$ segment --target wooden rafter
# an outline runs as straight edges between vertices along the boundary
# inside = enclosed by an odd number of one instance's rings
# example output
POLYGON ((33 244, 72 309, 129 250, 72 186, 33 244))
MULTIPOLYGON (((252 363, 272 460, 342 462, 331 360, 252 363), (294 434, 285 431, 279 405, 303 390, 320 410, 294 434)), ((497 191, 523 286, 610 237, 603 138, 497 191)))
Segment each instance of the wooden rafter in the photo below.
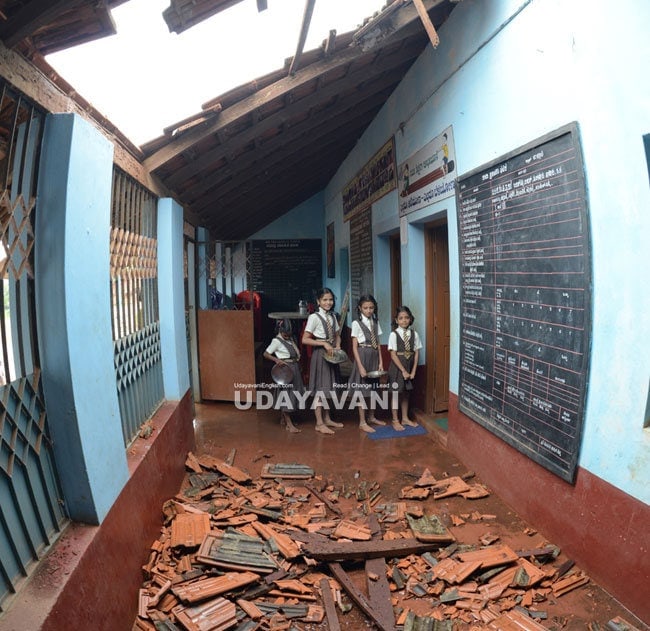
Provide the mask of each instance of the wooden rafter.
MULTIPOLYGON (((312 64, 298 72, 292 77, 285 77, 260 92, 243 99, 223 111, 219 117, 204 127, 189 131, 158 149, 145 160, 145 167, 152 171, 156 171, 163 165, 193 146, 231 124, 249 115, 256 109, 265 103, 285 96, 288 92, 307 85, 322 74, 339 69, 359 58, 364 53, 356 47, 348 47, 329 58, 312 64)), ((394 24, 400 24, 399 29, 390 36, 382 41, 379 47, 384 47, 408 37, 412 32, 408 27, 413 25, 419 17, 412 4, 408 4, 394 17, 394 24)), ((424 0, 426 6, 430 8, 443 3, 445 0, 424 0)))

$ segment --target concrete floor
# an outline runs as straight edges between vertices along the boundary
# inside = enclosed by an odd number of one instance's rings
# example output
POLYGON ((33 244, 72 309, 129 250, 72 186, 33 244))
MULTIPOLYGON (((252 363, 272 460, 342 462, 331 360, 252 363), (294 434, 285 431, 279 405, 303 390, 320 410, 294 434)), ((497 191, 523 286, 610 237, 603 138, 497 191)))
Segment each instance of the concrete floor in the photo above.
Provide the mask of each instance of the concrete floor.
MULTIPOLYGON (((239 410, 230 403, 196 404, 195 417, 196 454, 208 454, 224 459, 235 449, 234 464, 257 477, 265 463, 298 463, 307 465, 333 485, 354 485, 363 480, 379 482, 383 497, 387 501, 397 499, 400 488, 412 484, 427 467, 437 479, 449 475, 461 475, 471 471, 471 462, 461 462, 445 448, 445 414, 427 418, 417 413, 417 418, 428 431, 426 435, 380 440, 373 440, 358 428, 358 420, 354 414, 337 412, 332 417, 345 425, 333 435, 325 435, 315 432, 313 414, 306 412, 294 419, 301 432, 293 435, 280 427, 278 412, 271 410, 239 410)), ((534 524, 527 524, 516 514, 516 507, 509 507, 492 492, 488 498, 469 500, 457 496, 440 500, 427 499, 423 503, 424 512, 437 514, 444 522, 450 516, 474 511, 496 515, 496 520, 485 523, 467 523, 450 529, 460 544, 478 544, 478 538, 488 532, 499 536, 501 541, 514 549, 529 549, 553 542, 545 539, 543 533, 525 534, 526 529, 535 530, 534 524)), ((642 630, 649 628, 593 582, 553 600, 547 600, 538 607, 548 612, 548 619, 541 622, 546 628, 579 630, 604 628, 608 621, 619 615, 642 630)), ((367 628, 364 617, 354 610, 341 620, 347 629, 367 628)), ((557 561, 558 565, 568 558, 562 554, 557 561)), ((482 482, 477 477, 472 482, 482 482)))

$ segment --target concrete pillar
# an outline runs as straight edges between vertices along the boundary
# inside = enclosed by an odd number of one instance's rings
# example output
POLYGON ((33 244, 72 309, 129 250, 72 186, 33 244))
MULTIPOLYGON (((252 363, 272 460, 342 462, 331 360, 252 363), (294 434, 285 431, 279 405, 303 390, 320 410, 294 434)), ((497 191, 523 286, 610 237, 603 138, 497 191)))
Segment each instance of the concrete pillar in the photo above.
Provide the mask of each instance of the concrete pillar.
POLYGON ((171 198, 165 198, 158 201, 158 286, 161 350, 165 398, 169 400, 180 400, 189 388, 188 346, 185 319, 183 260, 183 208, 171 198))
POLYGON ((68 513, 73 520, 95 524, 101 522, 129 477, 117 395, 110 313, 109 250, 113 145, 91 125, 75 114, 47 115, 40 164, 35 233, 35 292, 42 380, 54 450, 68 513))

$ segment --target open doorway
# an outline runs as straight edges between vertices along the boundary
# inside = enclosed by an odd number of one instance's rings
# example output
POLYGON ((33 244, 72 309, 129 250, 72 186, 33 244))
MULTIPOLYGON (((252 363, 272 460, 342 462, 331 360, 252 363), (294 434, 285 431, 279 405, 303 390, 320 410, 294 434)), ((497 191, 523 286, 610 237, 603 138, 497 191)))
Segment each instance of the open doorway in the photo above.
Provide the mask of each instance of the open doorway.
POLYGON ((426 311, 427 315, 426 330, 427 381, 426 388, 426 412, 430 413, 447 411, 449 403, 450 325, 448 231, 446 222, 428 225, 425 232, 426 282, 426 311))

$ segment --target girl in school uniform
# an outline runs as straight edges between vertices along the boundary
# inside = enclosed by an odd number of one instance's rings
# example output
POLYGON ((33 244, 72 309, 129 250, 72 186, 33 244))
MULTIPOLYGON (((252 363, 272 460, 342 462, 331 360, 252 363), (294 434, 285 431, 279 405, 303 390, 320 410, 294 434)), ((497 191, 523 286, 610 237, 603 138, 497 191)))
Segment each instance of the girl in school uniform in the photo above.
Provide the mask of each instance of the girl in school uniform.
POLYGON ((295 393, 304 394, 304 387, 300 367, 300 352, 293 337, 291 320, 287 319, 276 320, 275 335, 263 354, 264 358, 280 365, 289 366, 292 372, 291 382, 286 385, 286 389, 277 388, 275 398, 277 404, 281 391, 288 391, 288 396, 280 406, 281 416, 281 422, 289 432, 296 433, 301 431, 292 423, 290 412, 299 409, 295 393))
POLYGON ((331 289, 324 287, 317 292, 318 311, 309 315, 302 338, 302 344, 312 346, 313 350, 311 357, 310 370, 309 389, 315 397, 314 402, 316 421, 316 431, 325 434, 333 434, 333 428, 343 427, 342 423, 335 422, 331 419, 328 407, 323 404, 322 397, 328 398, 340 382, 340 367, 325 360, 325 353, 332 354, 334 350, 340 349, 341 341, 339 327, 333 310, 335 302, 334 294, 331 289))
MULTIPOLYGON (((358 317, 352 323, 351 329, 352 347, 354 359, 353 369, 349 378, 349 389, 358 390, 368 397, 371 393, 376 381, 367 378, 367 374, 372 371, 383 370, 383 363, 378 339, 382 332, 378 322, 378 311, 376 299, 371 295, 362 295, 357 304, 358 317)), ((366 414, 365 405, 359 405, 359 429, 369 433, 374 433, 375 429, 371 425, 385 425, 385 423, 375 418, 372 398, 369 417, 366 422, 366 414)))
POLYGON ((393 326, 394 330, 389 334, 388 347, 391 357, 391 363, 388 370, 390 382, 397 385, 398 396, 402 419, 400 424, 397 405, 392 410, 392 426, 397 431, 404 431, 403 425, 417 426, 417 423, 409 419, 408 414, 410 393, 418 365, 419 351, 422 347, 421 341, 416 331, 411 328, 415 318, 407 306, 399 306, 396 310, 393 326))

